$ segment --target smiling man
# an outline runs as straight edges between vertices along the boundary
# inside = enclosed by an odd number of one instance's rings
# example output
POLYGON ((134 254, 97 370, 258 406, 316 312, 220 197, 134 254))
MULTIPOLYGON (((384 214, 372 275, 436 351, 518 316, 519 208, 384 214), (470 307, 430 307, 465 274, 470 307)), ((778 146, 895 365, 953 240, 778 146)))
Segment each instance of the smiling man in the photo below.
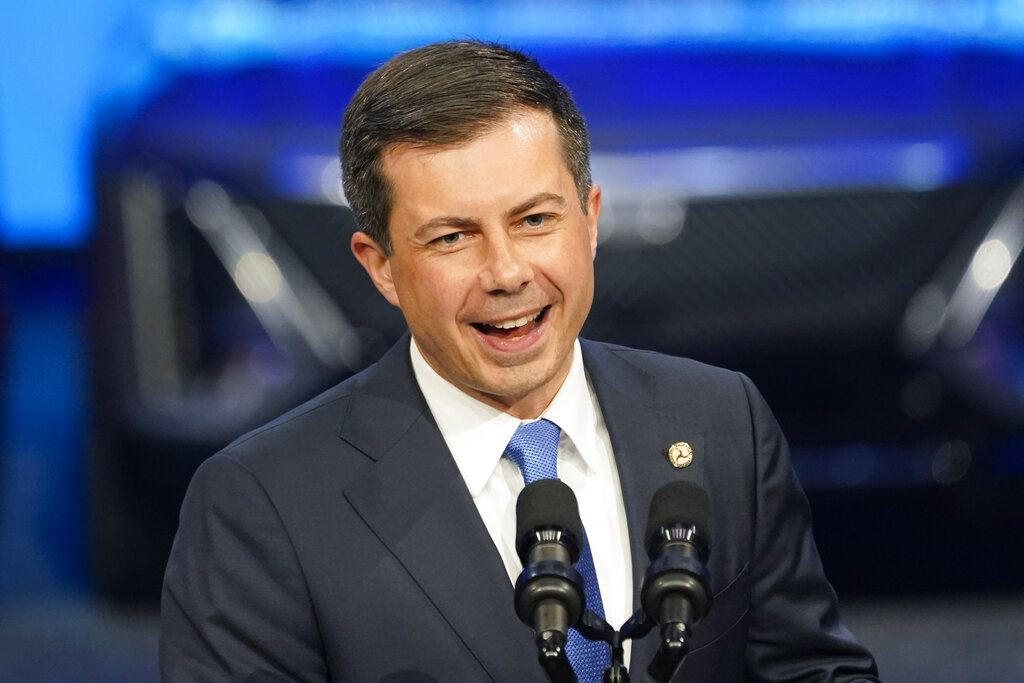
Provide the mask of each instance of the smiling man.
MULTIPOLYGON (((514 614, 512 585, 522 566, 515 550, 515 501, 526 480, 559 477, 575 491, 586 533, 580 564, 589 606, 618 628, 638 606, 638 580, 648 565, 643 535, 650 498, 668 481, 689 481, 707 490, 715 536, 708 564, 714 596, 710 610, 694 629, 692 649, 674 681, 876 681, 874 661, 840 623, 835 596, 823 574, 812 537, 806 501, 790 468, 787 447, 768 409, 746 377, 695 362, 577 339, 592 304, 601 192, 590 180, 587 128, 567 90, 531 58, 502 46, 455 40, 399 55, 366 79, 347 109, 341 138, 345 190, 361 228, 352 238, 352 250, 386 300, 401 309, 411 331, 375 365, 225 449, 200 467, 186 497, 164 585, 161 669, 165 681, 291 680, 298 681, 544 681, 530 630, 514 614), (665 456, 667 449, 685 441, 694 457, 683 466, 665 456), (526 456, 524 442, 548 444, 526 456)), ((599 680, 608 656, 572 631, 566 650, 580 681, 599 680)), ((635 671, 642 671, 658 647, 654 635, 626 647, 635 671)))
POLYGON ((410 143, 396 144, 383 153, 380 166, 391 187, 390 247, 388 251, 366 232, 357 232, 352 239, 353 251, 387 300, 401 309, 420 353, 436 373, 474 398, 520 418, 536 418, 551 401, 568 374, 574 343, 592 305, 600 190, 589 186, 584 203, 578 200, 573 177, 562 158, 559 131, 550 112, 520 108, 466 143, 429 148, 410 143))

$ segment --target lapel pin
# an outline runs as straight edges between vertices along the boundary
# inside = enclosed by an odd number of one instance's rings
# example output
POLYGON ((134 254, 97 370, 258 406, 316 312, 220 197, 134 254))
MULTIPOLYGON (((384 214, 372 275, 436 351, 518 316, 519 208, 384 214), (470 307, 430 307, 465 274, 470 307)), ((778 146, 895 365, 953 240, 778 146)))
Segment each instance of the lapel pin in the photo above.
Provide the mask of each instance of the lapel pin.
POLYGON ((685 442, 677 442, 668 447, 667 453, 668 459, 675 468, 684 468, 688 466, 692 463, 694 454, 691 446, 685 442))

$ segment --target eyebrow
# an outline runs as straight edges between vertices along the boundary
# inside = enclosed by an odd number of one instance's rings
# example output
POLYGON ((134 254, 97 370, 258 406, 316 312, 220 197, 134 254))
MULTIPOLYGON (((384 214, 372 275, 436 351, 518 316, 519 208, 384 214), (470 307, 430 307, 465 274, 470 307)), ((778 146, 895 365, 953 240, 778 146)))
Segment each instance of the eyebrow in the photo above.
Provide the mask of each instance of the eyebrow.
POLYGON ((471 228, 478 225, 479 221, 475 219, 455 216, 439 216, 429 220, 422 224, 416 229, 415 234, 420 234, 434 228, 441 227, 471 228))
POLYGON ((521 214, 526 212, 538 205, 545 202, 552 202, 558 205, 559 208, 563 208, 566 204, 565 198, 558 194, 547 192, 542 192, 532 197, 519 205, 512 208, 507 214, 509 217, 521 214))
MULTIPOLYGON (((431 229, 439 227, 472 228, 480 224, 480 219, 450 215, 433 217, 416 228, 415 234, 420 234, 431 229)), ((565 207, 567 203, 565 198, 561 195, 549 192, 541 192, 518 205, 506 212, 506 216, 510 217, 522 214, 545 202, 553 202, 559 208, 565 207)))

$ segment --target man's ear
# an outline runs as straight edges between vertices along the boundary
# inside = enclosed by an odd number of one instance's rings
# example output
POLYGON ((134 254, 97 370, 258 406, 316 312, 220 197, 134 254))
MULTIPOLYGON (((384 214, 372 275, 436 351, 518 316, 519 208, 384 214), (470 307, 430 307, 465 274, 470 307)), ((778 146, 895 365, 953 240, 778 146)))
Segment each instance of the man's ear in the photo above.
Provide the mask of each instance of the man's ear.
POLYGON ((602 198, 600 186, 592 183, 588 198, 588 211, 586 217, 585 216, 592 254, 592 258, 596 257, 598 229, 598 225, 601 209, 601 200, 602 198))
POLYGON ((390 258, 379 244, 365 232, 358 231, 353 234, 351 241, 351 248, 355 257, 364 268, 379 291, 391 304, 400 308, 400 304, 391 273, 391 265, 390 258))

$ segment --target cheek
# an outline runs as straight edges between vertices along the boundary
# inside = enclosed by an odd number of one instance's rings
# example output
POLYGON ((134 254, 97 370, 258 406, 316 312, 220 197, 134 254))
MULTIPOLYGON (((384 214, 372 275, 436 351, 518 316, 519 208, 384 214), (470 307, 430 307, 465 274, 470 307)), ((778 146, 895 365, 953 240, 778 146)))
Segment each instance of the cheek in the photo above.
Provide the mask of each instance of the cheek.
MULTIPOLYGON (((446 268, 420 268, 408 273, 402 284, 403 300, 413 303, 421 315, 428 315, 432 312, 450 315, 458 309, 465 296, 466 284, 446 268)), ((443 320, 436 320, 437 325, 443 320)))
POLYGON ((548 251, 543 267, 557 282, 561 289, 578 290, 592 287, 593 275, 593 254, 588 240, 572 240, 559 245, 548 251))

